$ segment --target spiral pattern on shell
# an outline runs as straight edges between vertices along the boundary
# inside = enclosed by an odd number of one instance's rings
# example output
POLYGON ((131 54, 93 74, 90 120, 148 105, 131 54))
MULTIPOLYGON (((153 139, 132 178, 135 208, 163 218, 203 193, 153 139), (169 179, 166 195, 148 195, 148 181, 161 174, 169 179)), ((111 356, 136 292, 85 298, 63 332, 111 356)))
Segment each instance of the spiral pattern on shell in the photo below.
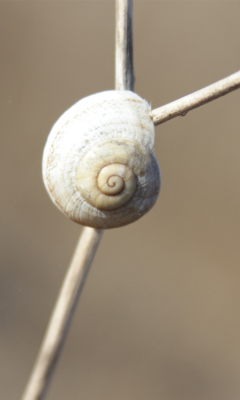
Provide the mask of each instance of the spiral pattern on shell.
POLYGON ((147 102, 131 91, 107 91, 90 96, 81 100, 63 114, 53 127, 45 147, 43 159, 43 179, 49 195, 58 208, 71 219, 83 225, 104 229, 122 226, 135 221, 151 209, 157 199, 160 189, 160 169, 157 161, 153 153, 154 143, 154 126, 149 114, 150 108, 147 102))

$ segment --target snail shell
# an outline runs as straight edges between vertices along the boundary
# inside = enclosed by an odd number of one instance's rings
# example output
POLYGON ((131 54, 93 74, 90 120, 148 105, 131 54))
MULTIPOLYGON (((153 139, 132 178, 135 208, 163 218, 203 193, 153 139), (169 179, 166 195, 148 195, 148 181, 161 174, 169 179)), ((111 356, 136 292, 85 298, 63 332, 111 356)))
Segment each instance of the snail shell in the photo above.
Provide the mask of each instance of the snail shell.
POLYGON ((149 115, 150 107, 147 102, 131 91, 108 91, 92 95, 81 100, 74 105, 62 115, 53 127, 49 135, 43 154, 43 181, 52 200, 59 209, 71 219, 80 224, 101 229, 114 228, 134 222, 150 210, 156 201, 160 190, 160 169, 157 161, 153 153, 154 147, 154 124, 149 115))

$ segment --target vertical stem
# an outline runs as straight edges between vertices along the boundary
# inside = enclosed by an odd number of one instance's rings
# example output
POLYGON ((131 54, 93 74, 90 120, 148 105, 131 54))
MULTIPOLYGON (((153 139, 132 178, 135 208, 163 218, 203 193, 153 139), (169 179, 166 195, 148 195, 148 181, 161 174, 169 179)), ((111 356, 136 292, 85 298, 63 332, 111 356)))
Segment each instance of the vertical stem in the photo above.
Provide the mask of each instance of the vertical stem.
MULTIPOLYGON (((101 239, 103 231, 97 229, 85 227, 84 228, 71 263, 65 277, 44 338, 36 361, 31 375, 21 400, 43 400, 45 397, 62 350, 71 324, 72 318, 85 282, 86 277, 101 239)), ((127 90, 133 90, 134 83, 133 62, 132 27, 132 0, 116 0, 117 19, 116 22, 116 74, 115 89, 127 90)))
POLYGON ((134 90, 134 85, 135 77, 134 79, 133 58, 133 26, 132 22, 133 16, 133 0, 116 0, 116 40, 115 63, 115 90, 134 90))

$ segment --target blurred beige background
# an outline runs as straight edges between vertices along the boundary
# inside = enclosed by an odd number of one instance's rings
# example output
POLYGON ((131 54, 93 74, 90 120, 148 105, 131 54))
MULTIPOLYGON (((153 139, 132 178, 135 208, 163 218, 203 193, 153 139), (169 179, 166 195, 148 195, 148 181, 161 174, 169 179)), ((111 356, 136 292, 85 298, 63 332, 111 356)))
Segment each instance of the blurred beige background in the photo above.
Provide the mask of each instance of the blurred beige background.
MULTIPOLYGON (((156 128, 156 154, 162 170, 162 188, 158 202, 151 212, 134 224, 106 232, 88 278, 68 339, 47 399, 116 400, 234 400, 240 397, 240 159, 240 90, 156 128)), ((37 354, 57 294, 82 227, 66 219, 52 204, 43 186, 41 175, 41 160, 44 144, 51 127, 61 114, 79 99, 96 92, 114 88, 114 1, 0 1, 1 146, 0 271, 0 399, 13 400, 20 398, 37 354)), ((240 2, 214 1, 135 1, 134 5, 134 59, 136 79, 135 91, 155 108, 218 80, 240 69, 240 2)))

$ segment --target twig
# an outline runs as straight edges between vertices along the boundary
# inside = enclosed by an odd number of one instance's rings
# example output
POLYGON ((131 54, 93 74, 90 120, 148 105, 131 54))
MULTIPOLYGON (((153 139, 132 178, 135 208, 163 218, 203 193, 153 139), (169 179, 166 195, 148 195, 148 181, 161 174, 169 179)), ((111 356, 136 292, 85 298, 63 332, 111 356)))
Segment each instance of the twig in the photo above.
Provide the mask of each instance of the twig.
POLYGON ((234 90, 240 88, 240 71, 235 73, 206 87, 186 96, 179 99, 168 104, 153 110, 150 114, 153 120, 155 126, 160 124, 180 115, 184 116, 187 112, 191 110, 207 103, 229 93, 234 90))
MULTIPOLYGON (((103 231, 88 227, 84 228, 71 263, 65 277, 43 341, 31 375, 21 400, 42 400, 44 399, 58 361, 71 324, 71 321, 79 299, 88 272, 101 239, 103 231)), ((133 70, 132 53, 133 46, 132 41, 132 0, 116 0, 117 17, 116 26, 117 37, 116 42, 116 81, 115 88, 124 90, 126 89, 133 90, 134 78, 133 70), (117 66, 121 63, 120 67, 117 66)))
POLYGON ((103 231, 90 228, 84 228, 69 268, 67 272, 48 326, 41 348, 27 386, 22 398, 22 400, 39 400, 44 398, 62 349, 65 340, 68 332, 75 309, 85 281, 88 272, 100 241, 103 231))
POLYGON ((115 47, 116 45, 115 58, 115 90, 134 90, 134 85, 135 77, 134 79, 133 58, 133 30, 132 26, 133 8, 133 4, 132 0, 116 0, 116 40, 115 47))

